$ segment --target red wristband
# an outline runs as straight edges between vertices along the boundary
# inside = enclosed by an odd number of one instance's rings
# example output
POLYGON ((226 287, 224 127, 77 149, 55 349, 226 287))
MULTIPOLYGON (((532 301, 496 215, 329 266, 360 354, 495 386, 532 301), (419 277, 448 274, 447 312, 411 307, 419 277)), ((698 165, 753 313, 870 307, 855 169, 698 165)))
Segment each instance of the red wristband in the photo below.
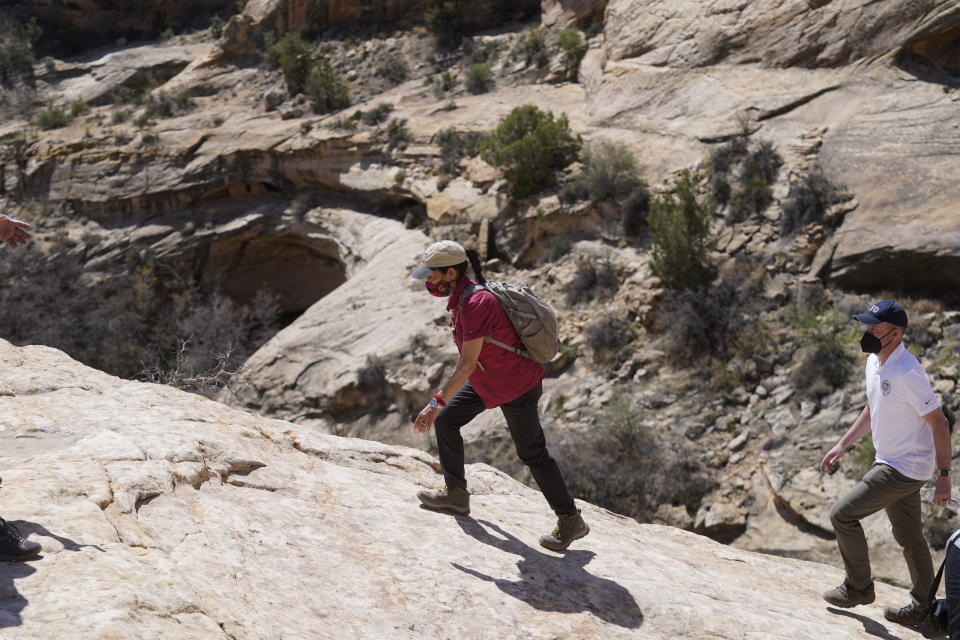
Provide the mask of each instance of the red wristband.
POLYGON ((439 393, 437 393, 432 396, 437 402, 437 403, 440 407, 444 407, 446 404, 445 402, 439 393))

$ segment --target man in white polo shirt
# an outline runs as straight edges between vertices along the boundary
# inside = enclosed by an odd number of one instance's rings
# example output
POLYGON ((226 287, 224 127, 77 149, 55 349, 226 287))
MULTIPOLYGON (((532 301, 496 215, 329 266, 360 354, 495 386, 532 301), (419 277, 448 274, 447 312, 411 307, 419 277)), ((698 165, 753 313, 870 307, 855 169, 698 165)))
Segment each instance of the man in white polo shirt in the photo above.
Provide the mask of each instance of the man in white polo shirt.
POLYGON ((919 491, 937 471, 935 503, 946 506, 951 494, 950 464, 951 458, 949 424, 918 360, 906 349, 902 340, 907 324, 906 312, 894 301, 879 301, 867 312, 853 317, 866 326, 860 348, 869 355, 865 368, 867 403, 854 423, 822 460, 820 470, 834 472, 843 453, 867 433, 871 433, 877 458, 862 480, 833 506, 830 513, 847 576, 842 585, 823 594, 825 601, 842 608, 874 602, 875 597, 867 546, 860 520, 882 509, 886 510, 895 538, 902 548, 911 579, 913 602, 900 609, 885 607, 884 612, 886 619, 915 628, 934 578, 931 556, 923 535, 919 491))

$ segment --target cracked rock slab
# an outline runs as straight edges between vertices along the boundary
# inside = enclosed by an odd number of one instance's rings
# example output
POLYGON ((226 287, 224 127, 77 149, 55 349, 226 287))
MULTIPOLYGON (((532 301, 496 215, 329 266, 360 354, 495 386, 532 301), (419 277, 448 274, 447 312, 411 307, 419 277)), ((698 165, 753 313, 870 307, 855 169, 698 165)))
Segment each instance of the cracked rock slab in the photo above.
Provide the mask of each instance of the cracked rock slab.
MULTIPOLYGON (((286 422, 268 419, 167 387, 119 380, 83 366, 54 349, 0 344, 0 407, 8 422, 33 420, 36 444, 30 456, 5 457, 0 512, 43 546, 43 557, 28 563, 0 563, 0 633, 5 639, 64 638, 196 639, 507 638, 798 638, 821 637, 869 638, 881 627, 905 640, 921 637, 883 622, 880 606, 906 602, 906 592, 880 583, 877 605, 859 608, 855 617, 837 615, 820 602, 818 593, 843 579, 837 568, 742 551, 678 529, 639 523, 581 502, 580 506, 593 531, 564 554, 547 553, 535 541, 555 523, 541 495, 485 464, 469 466, 473 517, 454 517, 421 509, 413 496, 418 489, 442 484, 435 460, 423 452, 379 443, 329 436, 286 422)), ((6 448, 17 436, 0 432, 0 447, 6 448)))

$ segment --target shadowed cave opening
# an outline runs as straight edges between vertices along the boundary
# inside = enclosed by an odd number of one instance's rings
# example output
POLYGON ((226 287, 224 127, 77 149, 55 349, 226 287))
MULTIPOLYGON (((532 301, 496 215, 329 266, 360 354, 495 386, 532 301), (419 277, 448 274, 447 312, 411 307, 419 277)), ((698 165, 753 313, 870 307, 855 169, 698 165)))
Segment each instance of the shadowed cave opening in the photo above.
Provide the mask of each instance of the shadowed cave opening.
POLYGON ((251 305, 260 292, 267 292, 275 298, 278 312, 278 323, 281 328, 290 324, 312 305, 348 280, 346 266, 340 256, 337 244, 329 239, 287 233, 240 239, 227 239, 211 247, 210 266, 219 276, 221 292, 240 305, 251 305))
POLYGON ((960 24, 906 45, 897 57, 897 63, 901 68, 922 80, 956 88, 960 86, 960 24))

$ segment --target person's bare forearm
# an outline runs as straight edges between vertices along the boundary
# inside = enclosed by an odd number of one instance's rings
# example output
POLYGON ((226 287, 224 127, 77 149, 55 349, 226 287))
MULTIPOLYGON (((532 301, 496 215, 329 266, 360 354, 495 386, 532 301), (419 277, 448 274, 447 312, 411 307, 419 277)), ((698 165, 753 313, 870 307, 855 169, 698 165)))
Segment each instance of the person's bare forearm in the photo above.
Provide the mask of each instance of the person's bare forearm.
POLYGON ((455 370, 449 381, 441 388, 440 394, 444 402, 449 401, 463 386, 477 367, 477 361, 465 362, 462 355, 458 360, 455 370))
POLYGON ((864 436, 871 431, 871 424, 869 407, 867 404, 861 412, 853 424, 837 443, 843 450, 847 449, 858 441, 864 436))
POLYGON ((950 469, 952 457, 951 440, 948 421, 941 411, 937 411, 937 415, 931 422, 931 428, 935 446, 937 469, 950 469))

